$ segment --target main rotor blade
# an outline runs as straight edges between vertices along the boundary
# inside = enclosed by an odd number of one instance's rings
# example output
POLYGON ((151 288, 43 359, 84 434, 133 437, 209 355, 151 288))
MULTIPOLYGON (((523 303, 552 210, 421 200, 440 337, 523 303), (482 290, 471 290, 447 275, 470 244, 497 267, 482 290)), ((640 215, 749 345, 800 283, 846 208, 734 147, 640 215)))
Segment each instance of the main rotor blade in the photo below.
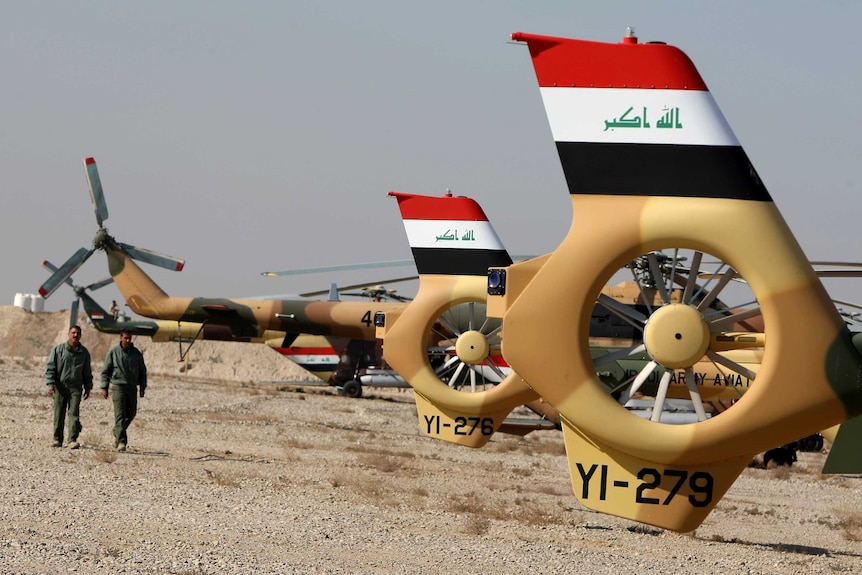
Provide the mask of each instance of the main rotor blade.
POLYGON ((121 242, 117 242, 128 255, 133 259, 161 267, 174 271, 182 271, 185 261, 174 257, 162 254, 149 250, 129 245, 121 242))
POLYGON ((862 305, 855 303, 847 301, 837 299, 833 299, 832 301, 837 304, 842 305, 853 307, 853 308, 862 310, 862 305))
MULTIPOLYGON (((361 269, 372 269, 388 267, 405 267, 415 265, 415 261, 411 259, 409 260, 395 260, 372 262, 368 262, 353 264, 346 264, 295 269, 291 270, 274 271, 261 272, 261 276, 272 277, 307 274, 336 271, 343 271, 361 269)), ((538 257, 534 255, 514 255, 510 257, 515 261, 521 261, 538 257)))
POLYGON ((812 261, 809 263, 813 266, 818 266, 841 267, 862 267, 862 263, 852 262, 825 261, 824 261, 812 261))
MULTIPOLYGON (((94 291, 108 285, 114 281, 112 277, 109 277, 89 285, 83 288, 85 290, 94 291)), ((51 272, 55 272, 59 269, 54 264, 47 260, 43 261, 43 266, 51 272)), ((74 284, 71 276, 64 281, 74 289, 79 289, 74 284)))
POLYGON ((92 283, 84 288, 85 290, 94 291, 112 283, 115 280, 111 277, 92 283))
POLYGON ((336 271, 341 271, 361 269, 371 269, 387 267, 402 267, 414 265, 414 260, 392 260, 390 261, 372 262, 314 267, 280 271, 272 271, 262 272, 261 275, 268 277, 274 277, 336 271))
MULTIPOLYGON (((59 268, 46 259, 43 263, 43 267, 47 269, 52 272, 57 272, 59 268)), ((76 287, 72 280, 70 276, 64 281, 74 289, 76 287)))
MULTIPOLYGON (((356 289, 369 286, 371 284, 388 284, 409 281, 418 279, 418 276, 414 275, 400 278, 396 278, 373 282, 367 282, 345 286, 338 286, 338 292, 341 293, 346 290, 356 289)), ((329 293, 330 290, 317 290, 319 291, 308 292, 297 294, 301 297, 312 297, 329 293)))
POLYGON ((814 270, 817 276, 823 278, 847 278, 862 277, 862 270, 814 270))
POLYGON ((94 158, 91 157, 84 160, 91 201, 99 227, 103 227, 103 221, 108 219, 108 212, 98 171, 94 158))
MULTIPOLYGON (((55 272, 49 278, 39 289, 39 293, 43 298, 47 298, 64 282, 79 269, 82 264, 92 255, 94 249, 87 250, 86 248, 80 248, 55 272)), ((48 263, 44 261, 43 265, 48 263)))
POLYGON ((77 325, 78 321, 78 317, 79 299, 75 298, 72 303, 70 313, 70 321, 69 325, 70 329, 73 325, 77 325))

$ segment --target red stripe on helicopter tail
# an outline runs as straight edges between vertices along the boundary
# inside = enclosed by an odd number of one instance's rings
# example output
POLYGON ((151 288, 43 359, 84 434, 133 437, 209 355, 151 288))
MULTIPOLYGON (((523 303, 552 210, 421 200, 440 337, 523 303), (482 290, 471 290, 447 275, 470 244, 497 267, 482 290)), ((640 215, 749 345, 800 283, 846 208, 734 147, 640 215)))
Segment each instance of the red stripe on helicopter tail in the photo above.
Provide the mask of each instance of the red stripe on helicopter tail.
POLYGON ((638 43, 636 38, 627 38, 621 43, 608 43, 555 37, 516 32, 511 35, 513 41, 527 42, 540 87, 564 87, 568 86, 606 88, 647 88, 695 90, 707 90, 707 86, 689 57, 676 47, 660 43, 638 43))
POLYGON ((93 164, 95 163, 95 159, 93 157, 89 157, 85 159, 85 164, 88 165, 93 164))
POLYGON ((177 262, 175 270, 175 271, 179 272, 183 270, 184 266, 184 261, 177 262))
POLYGON ((448 195, 440 196, 426 196, 392 191, 388 193, 397 199, 404 220, 451 220, 474 221, 488 221, 487 217, 479 204, 471 198, 448 195))

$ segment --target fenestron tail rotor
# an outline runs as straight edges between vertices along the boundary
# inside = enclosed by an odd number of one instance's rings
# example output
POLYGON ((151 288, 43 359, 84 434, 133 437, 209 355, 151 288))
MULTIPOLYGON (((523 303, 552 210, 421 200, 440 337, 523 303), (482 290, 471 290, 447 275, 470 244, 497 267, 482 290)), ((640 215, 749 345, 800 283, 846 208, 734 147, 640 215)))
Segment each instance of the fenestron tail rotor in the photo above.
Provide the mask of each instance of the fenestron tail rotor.
POLYGON ((124 251, 133 259, 175 271, 182 271, 184 264, 183 260, 117 241, 110 235, 104 225, 108 217, 108 211, 104 196, 102 184, 94 158, 90 157, 84 160, 85 167, 91 201, 99 228, 93 241, 93 248, 81 248, 51 275, 45 283, 40 287, 39 292, 45 298, 49 297, 60 285, 71 277, 92 254, 96 250, 118 249, 124 251))

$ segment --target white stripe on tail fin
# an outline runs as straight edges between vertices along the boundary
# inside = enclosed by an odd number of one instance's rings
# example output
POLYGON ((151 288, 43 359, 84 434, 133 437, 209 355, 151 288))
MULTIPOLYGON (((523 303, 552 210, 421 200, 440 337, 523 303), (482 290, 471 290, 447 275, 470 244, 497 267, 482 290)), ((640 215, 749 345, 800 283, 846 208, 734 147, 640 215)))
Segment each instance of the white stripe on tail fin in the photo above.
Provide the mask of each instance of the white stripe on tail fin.
POLYGON ((419 274, 462 275, 486 276, 488 267, 509 266, 513 262, 483 210, 475 200, 465 197, 455 197, 450 194, 442 196, 426 196, 395 192, 390 192, 398 201, 408 238, 419 274))

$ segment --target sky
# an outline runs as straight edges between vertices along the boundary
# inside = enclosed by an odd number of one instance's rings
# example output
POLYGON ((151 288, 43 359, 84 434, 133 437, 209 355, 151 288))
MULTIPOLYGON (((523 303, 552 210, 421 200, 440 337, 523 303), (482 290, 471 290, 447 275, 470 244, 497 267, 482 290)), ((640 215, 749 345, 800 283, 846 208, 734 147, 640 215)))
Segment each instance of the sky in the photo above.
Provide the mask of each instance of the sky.
MULTIPOLYGON (((36 293, 48 274, 40 265, 45 258, 59 266, 79 247, 89 247, 97 228, 88 194, 82 158, 96 157, 110 214, 105 226, 119 241, 186 259, 183 273, 145 268, 169 294, 179 296, 240 297, 293 293, 408 275, 410 268, 264 278, 262 271, 411 258, 392 191, 468 195, 479 200, 511 254, 544 254, 558 246, 572 221, 570 202, 526 46, 508 42, 515 31, 618 43, 631 25, 641 41, 661 40, 679 47, 692 58, 807 256, 813 260, 862 261, 862 246, 856 237, 862 199, 861 4, 849 1, 819 2, 545 1, 248 1, 204 0, 128 2, 5 2, 0 27, 2 129, 0 133, 0 239, 3 244, 0 305, 12 305, 16 293, 36 293)), ((108 276, 104 255, 96 252, 72 279, 81 286, 108 276)), ((833 297, 862 302, 858 279, 827 282, 833 297)), ((74 294, 64 285, 46 302, 46 310, 68 309, 74 294)), ((94 294, 106 307, 121 295, 111 285, 94 294)), ((720 235, 726 222, 706 221, 720 235)), ((399 293, 416 293, 409 283, 399 293)))

